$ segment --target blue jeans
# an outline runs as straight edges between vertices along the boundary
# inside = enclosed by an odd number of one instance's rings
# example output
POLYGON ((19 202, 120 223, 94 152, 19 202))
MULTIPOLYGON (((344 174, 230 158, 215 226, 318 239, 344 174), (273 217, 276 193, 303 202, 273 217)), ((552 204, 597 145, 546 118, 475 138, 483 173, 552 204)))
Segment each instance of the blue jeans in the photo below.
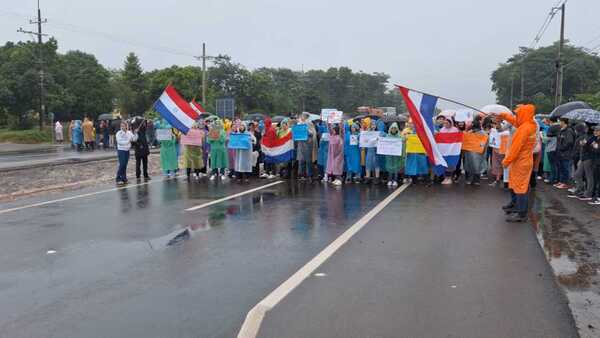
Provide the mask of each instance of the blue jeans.
POLYGON ((310 161, 306 161, 302 160, 304 161, 299 161, 299 165, 298 172, 299 176, 312 177, 312 164, 310 161))
POLYGON ((130 155, 129 151, 119 150, 117 152, 119 165, 118 166, 116 181, 119 182, 119 181, 123 182, 127 181, 126 172, 129 159, 130 155))
POLYGON ((551 184, 554 184, 559 182, 559 161, 558 155, 556 151, 552 151, 554 152, 548 152, 548 160, 550 164, 550 175, 549 179, 551 184))
POLYGON ((568 159, 560 159, 558 163, 559 169, 559 182, 565 184, 567 184, 570 180, 570 176, 572 161, 568 159))

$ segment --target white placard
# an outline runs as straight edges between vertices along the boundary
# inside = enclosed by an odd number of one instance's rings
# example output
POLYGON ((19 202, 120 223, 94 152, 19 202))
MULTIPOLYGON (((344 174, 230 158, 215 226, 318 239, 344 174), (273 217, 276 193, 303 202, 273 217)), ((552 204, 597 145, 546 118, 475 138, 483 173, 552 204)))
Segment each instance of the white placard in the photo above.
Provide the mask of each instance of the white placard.
POLYGON ((359 140, 359 136, 357 135, 350 135, 350 141, 349 139, 350 143, 348 143, 352 146, 354 146, 358 145, 359 140))
POLYGON ((321 119, 322 121, 327 122, 329 117, 329 113, 333 111, 337 111, 337 109, 321 109, 321 119))
POLYGON ((328 118, 327 123, 331 124, 340 123, 342 122, 343 111, 330 111, 328 115, 328 118))
POLYGON ((403 142, 401 138, 391 137, 383 137, 378 139, 377 144, 377 155, 381 155, 402 156, 403 152, 403 142))
POLYGON ((367 148, 372 148, 377 146, 377 141, 379 137, 380 133, 379 131, 361 131, 360 134, 360 147, 367 148))
POLYGON ((157 141, 165 141, 172 140, 172 134, 171 129, 156 129, 156 137, 157 141))
POLYGON ((321 135, 321 141, 327 141, 328 143, 330 134, 327 132, 323 133, 321 135))
POLYGON ((495 129, 494 129, 490 131, 489 138, 489 144, 491 148, 499 149, 500 147, 500 136, 497 130, 495 129))

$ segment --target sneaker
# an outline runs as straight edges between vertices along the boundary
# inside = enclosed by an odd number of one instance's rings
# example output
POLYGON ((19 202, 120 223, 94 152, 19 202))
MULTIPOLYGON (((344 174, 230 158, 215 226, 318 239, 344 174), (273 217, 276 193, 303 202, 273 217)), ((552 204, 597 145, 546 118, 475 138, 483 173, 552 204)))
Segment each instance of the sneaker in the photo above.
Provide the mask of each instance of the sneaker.
POLYGON ((337 186, 341 186, 342 185, 342 181, 340 179, 336 179, 333 183, 333 185, 337 186))
POLYGON ((480 186, 481 185, 479 181, 474 181, 473 180, 472 185, 476 186, 480 186))
POLYGON ((269 175, 265 173, 261 174, 260 177, 261 179, 265 179, 269 178, 269 175))
POLYGON ((221 175, 221 180, 227 180, 228 177, 225 175, 221 175))
POLYGON ((544 179, 543 182, 546 183, 550 183, 550 180, 548 179, 544 179))
POLYGON ((569 191, 567 192, 571 193, 575 193, 577 190, 578 189, 574 187, 567 190, 569 191))
POLYGON ((271 174, 266 177, 269 179, 274 179, 277 177, 275 175, 271 174))
POLYGON ((215 176, 214 174, 210 176, 209 180, 214 181, 216 178, 216 174, 215 176))
MULTIPOLYGON (((537 176, 537 180, 541 180, 544 178, 541 176, 537 176)), ((544 179, 544 181, 545 181, 545 180, 544 179)))
POLYGON ((392 181, 389 181, 387 184, 388 187, 392 187, 392 181))
POLYGON ((553 187, 559 188, 558 187, 559 185, 560 187, 561 183, 556 183, 552 185, 554 186, 553 187))
POLYGON ((577 198, 581 201, 591 201, 593 198, 590 197, 580 196, 577 198))
POLYGON ((443 185, 449 185, 453 184, 453 182, 452 178, 448 177, 444 179, 441 183, 443 185))
POLYGON ((398 186, 398 182, 397 181, 393 181, 392 184, 393 187, 397 187, 398 186))
POLYGON ((506 221, 508 222, 512 222, 516 223, 523 222, 527 221, 527 216, 522 215, 519 213, 511 213, 506 217, 506 221))
POLYGON ((590 205, 600 205, 600 198, 597 198, 597 199, 587 203, 590 205))
POLYGON ((570 192, 567 196, 569 198, 578 198, 582 195, 580 195, 574 192, 570 192))
POLYGON ((569 186, 565 184, 560 183, 558 186, 555 187, 558 189, 565 189, 569 188, 569 186))
POLYGON ((495 187, 498 183, 498 181, 491 181, 493 182, 489 183, 490 188, 491 187, 495 187))

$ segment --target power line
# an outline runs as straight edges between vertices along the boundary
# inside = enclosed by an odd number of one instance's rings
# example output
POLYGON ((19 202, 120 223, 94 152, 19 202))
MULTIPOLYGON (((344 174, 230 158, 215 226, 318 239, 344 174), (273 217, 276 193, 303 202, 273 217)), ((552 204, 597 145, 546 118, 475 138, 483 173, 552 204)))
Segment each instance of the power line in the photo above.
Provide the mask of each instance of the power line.
POLYGON ((567 0, 560 0, 553 6, 547 16, 532 42, 530 45, 529 49, 533 49, 538 45, 545 33, 549 27, 552 21, 563 5, 567 3, 567 0))

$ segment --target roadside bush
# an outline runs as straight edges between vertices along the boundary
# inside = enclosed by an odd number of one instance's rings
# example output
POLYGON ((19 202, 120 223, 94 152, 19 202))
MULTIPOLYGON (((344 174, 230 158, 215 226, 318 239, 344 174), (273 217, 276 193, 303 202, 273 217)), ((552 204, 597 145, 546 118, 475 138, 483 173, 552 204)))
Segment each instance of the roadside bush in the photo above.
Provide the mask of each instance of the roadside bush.
POLYGON ((29 144, 44 143, 52 143, 52 131, 49 127, 45 129, 40 131, 39 129, 19 130, 0 129, 0 142, 17 143, 29 144))

